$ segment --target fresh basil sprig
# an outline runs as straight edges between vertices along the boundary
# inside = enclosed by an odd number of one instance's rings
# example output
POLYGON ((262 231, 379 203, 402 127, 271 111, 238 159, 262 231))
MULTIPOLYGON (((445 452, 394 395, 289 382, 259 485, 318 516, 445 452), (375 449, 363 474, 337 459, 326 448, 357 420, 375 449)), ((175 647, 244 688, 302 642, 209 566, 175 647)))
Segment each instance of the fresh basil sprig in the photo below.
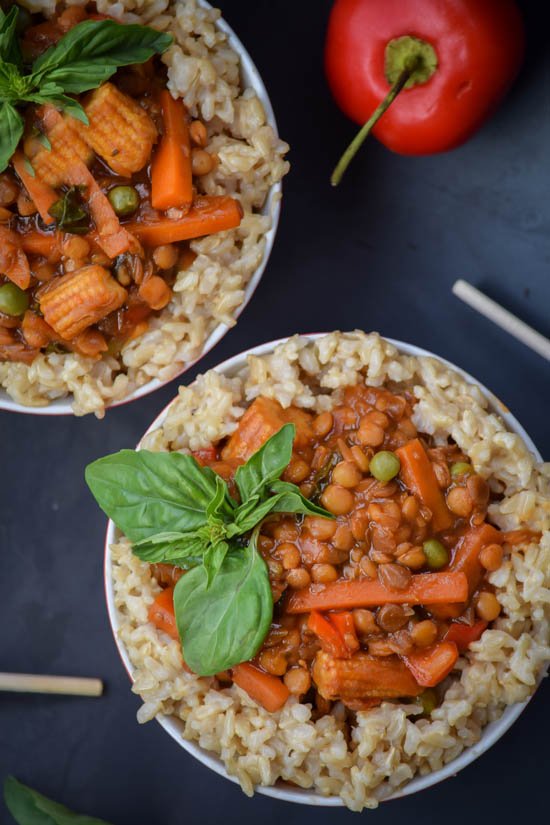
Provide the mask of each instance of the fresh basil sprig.
POLYGON ((18 10, 15 5, 7 15, 0 8, 0 172, 5 169, 23 133, 24 120, 17 107, 30 103, 40 104, 51 103, 86 124, 88 120, 82 105, 69 96, 94 89, 110 78, 119 67, 144 62, 155 54, 164 52, 173 42, 172 36, 138 24, 124 25, 111 20, 85 20, 71 29, 54 45, 35 60, 29 72, 25 72, 20 47, 15 33, 18 10))
POLYGON ((104 820, 75 813, 63 805, 45 797, 37 791, 25 785, 12 776, 8 776, 4 782, 4 800, 9 811, 19 825, 110 825, 104 820))
POLYGON ((133 553, 143 561, 168 563, 189 571, 177 583, 174 595, 176 619, 188 666, 199 675, 211 675, 253 657, 261 645, 271 623, 273 607, 267 567, 256 549, 259 526, 269 513, 291 513, 332 518, 331 514, 304 497, 297 486, 279 479, 291 460, 295 428, 291 423, 285 425, 236 471, 235 480, 241 499, 240 505, 232 499, 226 482, 209 468, 200 466, 190 455, 125 450, 93 462, 86 470, 86 481, 101 508, 133 543, 133 553), (244 538, 252 532, 248 542, 244 538))

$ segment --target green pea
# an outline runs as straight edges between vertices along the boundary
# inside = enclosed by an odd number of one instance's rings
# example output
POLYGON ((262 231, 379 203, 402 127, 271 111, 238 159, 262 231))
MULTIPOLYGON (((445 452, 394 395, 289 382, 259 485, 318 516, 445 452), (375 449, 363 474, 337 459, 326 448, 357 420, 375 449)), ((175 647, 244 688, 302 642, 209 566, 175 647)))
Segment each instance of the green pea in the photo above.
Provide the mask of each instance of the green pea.
POLYGON ((464 462, 457 462, 452 464, 451 469, 451 475, 453 478, 457 478, 463 475, 469 475, 473 473, 473 468, 471 464, 464 462))
POLYGON ((401 467, 399 458, 392 451, 380 451, 374 455, 370 462, 369 469, 371 474, 379 481, 386 482, 394 478, 399 472, 401 467))
POLYGON ((22 316, 29 306, 29 298, 26 292, 22 290, 13 283, 6 283, 0 287, 0 312, 12 316, 22 316))
POLYGON ((445 566, 449 561, 449 555, 448 551, 442 543, 434 538, 423 542, 423 548, 427 561, 428 567, 433 570, 439 569, 445 566))
POLYGON ((428 688, 421 694, 419 698, 422 705, 423 710, 423 714, 429 716, 438 705, 438 699, 435 690, 428 688))
POLYGON ((121 217, 130 215, 136 211, 140 202, 139 194, 135 188, 131 186, 114 186, 108 193, 108 198, 116 214, 121 217))

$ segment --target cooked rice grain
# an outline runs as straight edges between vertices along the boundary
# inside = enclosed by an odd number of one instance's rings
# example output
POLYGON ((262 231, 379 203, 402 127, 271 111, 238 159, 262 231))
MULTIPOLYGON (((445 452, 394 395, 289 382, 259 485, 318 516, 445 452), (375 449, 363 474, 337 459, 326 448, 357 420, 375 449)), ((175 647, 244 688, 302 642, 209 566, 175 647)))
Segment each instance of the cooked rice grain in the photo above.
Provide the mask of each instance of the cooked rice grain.
MULTIPOLYGON (((272 224, 269 216, 260 214, 272 186, 283 178, 289 168, 284 156, 289 149, 267 122, 263 106, 252 89, 241 89, 238 54, 229 47, 226 35, 216 25, 221 12, 206 8, 195 0, 97 0, 98 11, 129 23, 142 22, 173 33, 177 41, 162 58, 168 68, 168 86, 173 93, 183 98, 192 116, 205 120, 209 136, 208 151, 218 154, 221 162, 215 170, 199 180, 205 194, 229 194, 241 201, 245 215, 239 228, 190 242, 197 256, 190 268, 177 274, 172 303, 150 323, 148 332, 124 346, 120 358, 106 356, 99 362, 74 354, 40 354, 32 365, 0 361, 0 384, 17 403, 29 406, 44 406, 71 393, 75 415, 92 413, 101 418, 108 404, 119 401, 154 378, 168 381, 199 357, 209 336, 219 324, 234 325, 236 313, 244 300, 246 286, 263 260, 266 234, 272 224)), ((29 10, 52 16, 55 10, 54 0, 21 0, 29 10)), ((65 5, 85 5, 88 0, 68 0, 65 5)))
POLYGON ((280 712, 269 715, 236 686, 216 691, 213 681, 182 672, 179 645, 147 623, 147 609, 159 589, 147 565, 135 558, 125 538, 111 548, 113 586, 122 642, 133 664, 134 691, 145 701, 137 716, 142 723, 158 714, 173 715, 182 722, 184 736, 220 756, 228 772, 239 780, 244 791, 250 795, 258 784, 269 785, 284 779, 327 796, 339 796, 352 811, 375 806, 417 774, 423 775, 439 769, 480 739, 484 726, 499 717, 507 705, 528 699, 550 658, 550 488, 547 466, 539 467, 520 438, 506 430, 502 421, 490 411, 481 392, 437 360, 403 355, 376 334, 332 333, 315 341, 295 336, 266 356, 249 356, 247 366, 232 378, 210 371, 179 391, 179 396, 169 409, 162 427, 145 437, 142 446, 154 450, 191 450, 207 445, 231 433, 249 402, 260 394, 274 397, 286 406, 292 403, 318 412, 333 406, 342 387, 360 382, 379 386, 389 379, 412 389, 418 401, 414 416, 416 426, 442 443, 450 433, 479 471, 506 490, 506 498, 491 507, 492 521, 507 529, 528 527, 545 532, 540 543, 515 548, 490 579, 504 610, 501 616, 460 661, 460 677, 449 679, 443 703, 428 718, 417 719, 418 706, 386 703, 371 711, 358 713, 350 746, 346 742, 337 706, 330 715, 313 722, 310 707, 291 698, 280 712))

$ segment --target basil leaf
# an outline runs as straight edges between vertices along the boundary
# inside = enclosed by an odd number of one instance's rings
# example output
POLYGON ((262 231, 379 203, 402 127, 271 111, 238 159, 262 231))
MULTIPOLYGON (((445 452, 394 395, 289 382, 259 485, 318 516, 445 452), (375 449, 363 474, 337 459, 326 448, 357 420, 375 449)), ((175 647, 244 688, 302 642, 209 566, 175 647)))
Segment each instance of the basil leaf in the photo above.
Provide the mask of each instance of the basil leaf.
POLYGON ((24 120, 11 103, 5 101, 0 103, 0 172, 3 172, 8 165, 11 158, 16 149, 24 130, 24 120))
POLYGON ((49 214, 56 220, 57 229, 73 234, 85 234, 89 231, 90 225, 90 218, 82 196, 87 187, 80 186, 71 186, 60 199, 53 203, 49 210, 49 214))
POLYGON ((142 560, 151 563, 168 563, 185 569, 189 569, 201 563, 207 547, 205 539, 196 533, 164 532, 144 539, 133 544, 132 549, 133 553, 142 560))
POLYGON ((266 441, 248 460, 245 464, 238 467, 235 476, 235 481, 241 496, 241 500, 244 504, 255 495, 261 495, 272 482, 278 479, 291 460, 293 442, 295 434, 295 425, 288 423, 266 441))
POLYGON ((227 529, 227 535, 230 537, 243 534, 251 530, 271 512, 273 512, 279 498, 278 496, 271 496, 260 503, 256 501, 254 507, 244 509, 240 512, 240 508, 236 511, 234 524, 230 525, 227 529))
POLYGON ((33 82, 38 85, 46 81, 58 83, 66 93, 80 93, 96 88, 112 76, 118 67, 135 64, 143 63, 155 54, 164 52, 173 42, 172 36, 155 30, 147 26, 119 24, 111 20, 87 20, 78 24, 65 34, 57 44, 49 49, 34 62, 32 76, 33 82))
POLYGON ((274 494, 277 501, 271 512, 303 514, 330 519, 334 519, 334 515, 320 506, 303 496, 298 487, 291 483, 282 481, 276 481, 271 486, 271 490, 274 494))
POLYGON ((217 491, 216 476, 209 468, 199 466, 193 456, 176 453, 155 453, 144 450, 140 451, 124 450, 98 460, 87 466, 85 474, 87 484, 102 510, 133 543, 159 533, 168 531, 189 532, 208 524, 206 509, 217 491))
POLYGON ((230 547, 211 586, 207 587, 208 576, 204 566, 195 568, 180 578, 175 588, 174 595, 175 616, 187 664, 195 673, 205 676, 212 675, 252 658, 261 647, 272 621, 273 603, 267 568, 257 551, 255 535, 246 549, 230 547))
POLYGON ((223 540, 213 544, 209 544, 204 554, 203 561, 203 565, 207 575, 206 589, 210 588, 221 567, 229 549, 229 544, 223 540))
POLYGON ((0 9, 0 61, 13 64, 20 68, 23 62, 18 38, 16 32, 17 21, 19 13, 19 8, 14 5, 10 10, 7 15, 0 9))
POLYGON ((86 125, 89 125, 89 120, 84 109, 78 101, 62 93, 62 89, 55 84, 48 84, 36 92, 30 93, 22 95, 21 100, 34 103, 40 105, 49 103, 62 110, 67 114, 78 120, 86 125))
POLYGON ((221 476, 214 474, 214 480, 216 487, 216 491, 212 499, 209 503, 206 509, 206 516, 210 519, 216 516, 224 516, 230 519, 233 517, 233 511, 236 505, 231 498, 227 484, 221 476))
POLYGON ((4 800, 8 809, 18 825, 110 825, 104 820, 75 813, 59 803, 49 799, 33 789, 23 784, 12 776, 8 776, 4 782, 4 800))

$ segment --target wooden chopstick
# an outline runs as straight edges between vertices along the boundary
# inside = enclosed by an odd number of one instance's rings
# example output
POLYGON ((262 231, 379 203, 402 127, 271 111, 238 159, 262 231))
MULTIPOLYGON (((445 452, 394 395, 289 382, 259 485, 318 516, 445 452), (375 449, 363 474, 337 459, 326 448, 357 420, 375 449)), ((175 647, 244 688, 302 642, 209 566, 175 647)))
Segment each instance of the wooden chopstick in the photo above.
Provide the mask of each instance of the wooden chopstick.
POLYGON ((550 340, 537 331, 464 280, 459 280, 453 285, 452 292, 464 302, 547 360, 550 360, 550 340))
POLYGON ((36 693, 96 697, 101 695, 103 691, 103 684, 101 679, 58 676, 0 673, 0 691, 36 693))

